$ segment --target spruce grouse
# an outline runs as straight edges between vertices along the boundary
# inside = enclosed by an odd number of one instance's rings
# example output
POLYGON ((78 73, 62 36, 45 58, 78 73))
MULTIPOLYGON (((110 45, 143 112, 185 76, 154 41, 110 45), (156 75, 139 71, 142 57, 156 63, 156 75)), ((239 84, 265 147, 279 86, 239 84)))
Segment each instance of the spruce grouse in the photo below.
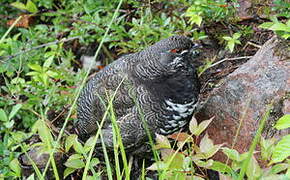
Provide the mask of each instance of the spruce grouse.
MULTIPOLYGON (((178 131, 186 125, 194 112, 198 97, 200 86, 196 71, 192 63, 198 52, 198 45, 194 43, 187 37, 175 35, 160 41, 140 52, 122 56, 99 72, 91 79, 83 90, 78 100, 78 108, 77 110, 78 120, 75 125, 79 133, 82 137, 87 137, 96 133, 99 124, 102 119, 107 107, 110 97, 116 92, 113 102, 113 107, 122 139, 123 144, 126 149, 135 148, 141 145, 148 140, 146 127, 153 136, 156 133, 166 135, 178 131)), ((107 149, 112 150, 113 146, 113 136, 112 125, 110 117, 108 116, 102 128, 102 133, 107 149)))

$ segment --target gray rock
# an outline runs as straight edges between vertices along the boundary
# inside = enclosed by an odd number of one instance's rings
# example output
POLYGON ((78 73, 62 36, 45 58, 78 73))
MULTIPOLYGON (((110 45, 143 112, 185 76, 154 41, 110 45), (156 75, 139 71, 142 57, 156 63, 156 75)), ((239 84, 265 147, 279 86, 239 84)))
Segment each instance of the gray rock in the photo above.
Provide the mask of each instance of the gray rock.
MULTIPOLYGON (((290 63, 289 42, 274 37, 265 43, 255 56, 245 63, 232 73, 216 88, 212 92, 198 114, 198 118, 205 119, 214 116, 216 117, 208 129, 208 133, 215 143, 226 143, 227 146, 231 147, 240 122, 242 121, 242 125, 234 148, 241 152, 247 151, 252 141, 266 108, 269 103, 274 102, 274 107, 266 124, 263 134, 264 137, 280 136, 282 134, 289 133, 289 131, 282 132, 273 129, 274 122, 285 113, 290 113, 289 101, 290 83, 290 63)), ((221 156, 216 159, 224 160, 221 156)))

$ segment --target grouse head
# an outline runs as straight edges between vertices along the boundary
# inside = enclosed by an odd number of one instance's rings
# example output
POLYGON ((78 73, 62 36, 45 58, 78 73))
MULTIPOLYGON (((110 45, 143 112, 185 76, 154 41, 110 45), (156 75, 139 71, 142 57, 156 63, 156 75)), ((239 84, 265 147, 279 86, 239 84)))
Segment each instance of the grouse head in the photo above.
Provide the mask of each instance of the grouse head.
POLYGON ((176 35, 174 36, 172 36, 166 39, 164 39, 156 43, 140 52, 142 54, 146 54, 150 53, 152 55, 168 51, 175 49, 178 50, 184 50, 189 49, 193 46, 193 42, 188 38, 184 36, 176 35))
POLYGON ((188 38, 184 36, 180 36, 176 35, 160 41, 156 43, 144 50, 138 53, 139 59, 141 59, 136 65, 135 71, 138 77, 146 81, 157 80, 157 81, 161 80, 166 77, 178 74, 183 74, 185 75, 189 73, 192 74, 195 69, 192 64, 193 60, 199 55, 199 45, 193 42, 188 38))
POLYGON ((185 49, 177 48, 171 49, 165 52, 161 52, 160 55, 160 57, 158 63, 160 63, 162 67, 166 69, 166 73, 169 74, 173 74, 180 71, 187 71, 189 66, 190 68, 192 63, 191 61, 196 57, 199 55, 199 49, 198 51, 199 45, 194 43, 190 49, 185 49))

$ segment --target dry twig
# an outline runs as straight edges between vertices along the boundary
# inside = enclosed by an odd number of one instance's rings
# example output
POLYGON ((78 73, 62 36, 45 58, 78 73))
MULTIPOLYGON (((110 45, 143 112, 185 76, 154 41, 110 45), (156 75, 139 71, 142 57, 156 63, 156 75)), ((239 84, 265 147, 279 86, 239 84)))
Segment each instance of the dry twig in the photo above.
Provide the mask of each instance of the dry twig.
POLYGON ((5 60, 9 60, 15 57, 24 53, 26 53, 30 51, 38 49, 44 47, 56 44, 65 42, 70 41, 75 39, 79 39, 80 37, 81 36, 77 36, 75 37, 66 38, 59 40, 58 40, 44 44, 42 44, 38 46, 33 47, 19 52, 9 56, 1 57, 0 55, 0 62, 3 62, 4 64, 5 60))
POLYGON ((229 58, 225 58, 209 66, 209 68, 211 68, 226 61, 235 60, 246 59, 248 59, 254 56, 244 56, 242 57, 229 58))

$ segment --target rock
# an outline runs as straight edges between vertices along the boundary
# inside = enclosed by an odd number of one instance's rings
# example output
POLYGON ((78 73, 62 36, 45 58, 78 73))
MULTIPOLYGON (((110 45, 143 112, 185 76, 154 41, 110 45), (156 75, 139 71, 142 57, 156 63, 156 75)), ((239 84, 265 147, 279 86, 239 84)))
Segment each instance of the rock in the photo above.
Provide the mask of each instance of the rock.
MULTIPOLYGON (((18 159, 21 165, 23 175, 27 177, 31 175, 35 171, 32 165, 31 159, 38 168, 43 170, 47 164, 49 159, 49 153, 40 146, 36 146, 38 147, 32 147, 27 153, 27 155, 24 153, 19 156, 18 159), (26 156, 29 155, 29 158, 26 156)), ((63 172, 62 162, 64 154, 63 153, 59 151, 59 152, 54 153, 54 160, 58 168, 59 172, 63 172)), ((51 173, 49 169, 49 174, 51 173)), ((52 179, 50 178, 45 178, 48 179, 52 179)))
MULTIPOLYGON (((232 73, 219 85, 212 92, 197 115, 200 120, 207 119, 215 115, 214 120, 207 130, 211 139, 213 139, 215 144, 224 143, 229 147, 232 147, 235 135, 241 121, 242 124, 234 148, 241 153, 248 151, 250 145, 254 137, 260 121, 264 114, 266 108, 269 103, 274 102, 270 117, 267 121, 262 135, 267 138, 274 136, 278 137, 285 133, 289 134, 289 129, 284 132, 275 130, 272 128, 278 118, 287 113, 290 113, 289 92, 290 94, 290 62, 289 43, 274 37, 265 43, 259 51, 248 61, 242 65, 232 73)), ((216 158, 222 161, 226 156, 219 154, 216 158)))

